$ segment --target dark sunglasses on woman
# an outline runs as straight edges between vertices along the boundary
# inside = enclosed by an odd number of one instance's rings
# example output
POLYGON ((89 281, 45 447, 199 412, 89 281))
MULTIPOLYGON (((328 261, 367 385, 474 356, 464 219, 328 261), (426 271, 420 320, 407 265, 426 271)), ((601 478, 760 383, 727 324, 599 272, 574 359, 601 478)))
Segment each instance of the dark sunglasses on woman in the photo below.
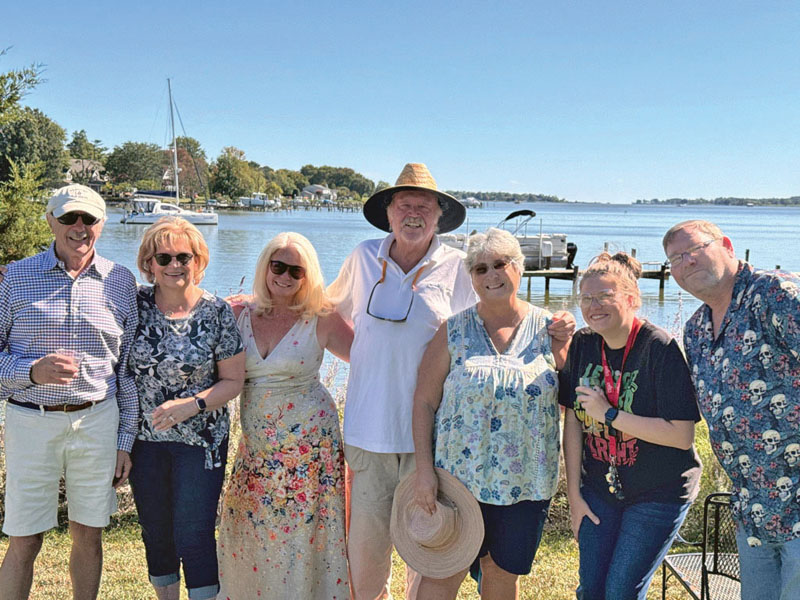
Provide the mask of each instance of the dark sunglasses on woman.
POLYGON ((177 255, 173 255, 166 253, 157 253, 153 255, 156 262, 159 266, 165 267, 172 263, 173 258, 176 259, 179 264, 183 266, 187 265, 194 257, 194 255, 189 253, 178 253, 177 255))
POLYGON ((68 212, 61 216, 55 218, 60 224, 70 226, 75 224, 80 219, 85 226, 91 226, 96 224, 100 219, 86 213, 72 212, 68 212))
POLYGON ((277 275, 281 275, 288 270, 291 277, 296 280, 303 279, 306 271, 304 267, 297 265, 292 265, 276 260, 270 260, 270 269, 273 274, 277 275))

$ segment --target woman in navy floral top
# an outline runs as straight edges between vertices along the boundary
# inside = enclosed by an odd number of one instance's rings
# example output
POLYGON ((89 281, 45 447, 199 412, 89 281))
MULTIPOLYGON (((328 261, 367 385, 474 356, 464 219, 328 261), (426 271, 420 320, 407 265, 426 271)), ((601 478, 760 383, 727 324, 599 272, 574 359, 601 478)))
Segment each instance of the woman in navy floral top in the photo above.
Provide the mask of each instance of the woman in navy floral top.
POLYGON ((159 600, 178 600, 181 562, 190 596, 193 600, 215 598, 219 590, 215 536, 216 511, 223 481, 227 453, 229 421, 226 403, 241 392, 244 376, 244 350, 231 308, 224 301, 198 287, 208 262, 209 252, 200 232, 184 219, 165 216, 148 229, 143 236, 137 261, 140 271, 153 286, 140 288, 138 295, 140 325, 130 355, 130 367, 135 376, 141 407, 140 428, 132 455, 131 483, 142 529, 150 579, 159 600))

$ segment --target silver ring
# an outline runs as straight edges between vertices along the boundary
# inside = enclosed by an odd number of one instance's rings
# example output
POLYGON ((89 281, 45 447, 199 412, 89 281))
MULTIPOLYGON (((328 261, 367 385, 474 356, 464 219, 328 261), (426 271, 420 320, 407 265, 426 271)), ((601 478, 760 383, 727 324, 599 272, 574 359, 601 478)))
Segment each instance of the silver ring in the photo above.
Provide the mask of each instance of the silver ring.
POLYGON ((170 415, 168 415, 168 419, 173 422, 175 422, 175 420, 174 416, 170 415))

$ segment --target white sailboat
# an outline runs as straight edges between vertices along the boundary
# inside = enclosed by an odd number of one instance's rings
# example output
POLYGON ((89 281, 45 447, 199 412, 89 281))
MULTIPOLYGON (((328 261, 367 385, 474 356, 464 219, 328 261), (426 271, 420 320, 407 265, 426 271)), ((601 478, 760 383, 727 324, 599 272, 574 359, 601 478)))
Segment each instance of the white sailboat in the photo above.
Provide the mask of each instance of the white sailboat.
MULTIPOLYGON (((181 217, 196 225, 218 225, 218 216, 209 206, 204 212, 197 212, 181 208, 176 204, 162 202, 163 196, 142 194, 135 194, 131 200, 131 207, 121 219, 122 224, 153 224, 161 217, 171 215, 181 217)), ((177 203, 180 197, 178 160, 174 116, 174 108, 171 90, 171 82, 168 78, 170 122, 172 137, 173 163, 172 167, 175 193, 174 197, 177 203)))

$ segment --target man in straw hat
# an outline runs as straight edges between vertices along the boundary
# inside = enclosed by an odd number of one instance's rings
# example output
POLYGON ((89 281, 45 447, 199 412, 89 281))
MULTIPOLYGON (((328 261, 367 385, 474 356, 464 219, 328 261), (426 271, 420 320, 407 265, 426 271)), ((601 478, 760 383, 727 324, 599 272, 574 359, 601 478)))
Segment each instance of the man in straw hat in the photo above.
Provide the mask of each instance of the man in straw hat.
MULTIPOLYGON (((406 164, 395 185, 373 194, 364 205, 363 214, 372 225, 389 233, 385 238, 363 241, 346 259, 338 276, 327 290, 342 316, 355 327, 344 420, 345 455, 352 477, 348 550, 354 599, 367 600, 389 597, 392 542, 390 536, 390 519, 394 492, 399 480, 415 470, 412 431, 412 407, 418 367, 428 343, 444 319, 476 303, 469 275, 462 264, 463 252, 441 244, 435 234, 455 230, 464 221, 466 209, 453 196, 440 191, 425 164, 406 164)), ((415 598, 419 577, 409 568, 407 598, 415 598)))
POLYGON ((74 599, 97 598, 102 564, 101 532, 116 508, 115 488, 127 479, 131 464, 129 454, 135 437, 139 406, 134 381, 127 368, 127 356, 138 324, 135 277, 126 269, 99 256, 94 248, 106 221, 105 201, 90 188, 75 184, 58 189, 47 204, 46 217, 56 240, 46 251, 10 265, 0 285, 0 398, 7 399, 5 427, 6 481, 4 532, 11 537, 0 571, 0 599, 11 600, 27 599, 32 582, 34 562, 42 545, 43 532, 57 525, 59 479, 65 474, 71 542, 70 570, 74 599))

